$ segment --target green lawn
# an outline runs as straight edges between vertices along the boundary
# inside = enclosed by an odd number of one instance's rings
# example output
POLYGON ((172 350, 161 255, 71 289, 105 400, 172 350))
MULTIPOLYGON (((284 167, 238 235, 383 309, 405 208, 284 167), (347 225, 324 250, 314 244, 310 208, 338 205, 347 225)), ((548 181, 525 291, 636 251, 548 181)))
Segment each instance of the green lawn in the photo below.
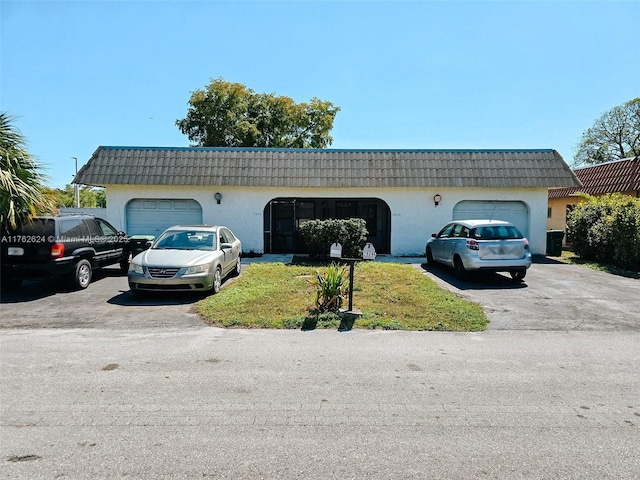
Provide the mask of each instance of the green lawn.
POLYGON ((410 265, 387 263, 363 262, 356 265, 354 278, 353 307, 363 313, 355 320, 330 314, 318 315, 313 311, 315 304, 315 288, 308 280, 317 273, 327 267, 315 266, 287 265, 280 263, 254 264, 245 269, 240 277, 217 294, 202 300, 195 307, 208 324, 222 327, 311 329, 316 328, 351 328, 409 330, 478 331, 487 329, 488 320, 480 306, 458 297, 442 289, 426 276, 410 265))

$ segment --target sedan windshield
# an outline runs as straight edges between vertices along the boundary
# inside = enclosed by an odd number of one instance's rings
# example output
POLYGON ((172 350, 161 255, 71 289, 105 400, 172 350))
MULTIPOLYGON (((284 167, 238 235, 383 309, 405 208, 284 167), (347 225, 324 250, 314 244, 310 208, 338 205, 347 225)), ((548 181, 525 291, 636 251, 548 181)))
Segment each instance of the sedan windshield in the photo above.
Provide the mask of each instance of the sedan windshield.
POLYGON ((169 231, 160 236, 151 249, 167 249, 190 250, 199 250, 212 251, 217 248, 215 232, 209 231, 169 231))

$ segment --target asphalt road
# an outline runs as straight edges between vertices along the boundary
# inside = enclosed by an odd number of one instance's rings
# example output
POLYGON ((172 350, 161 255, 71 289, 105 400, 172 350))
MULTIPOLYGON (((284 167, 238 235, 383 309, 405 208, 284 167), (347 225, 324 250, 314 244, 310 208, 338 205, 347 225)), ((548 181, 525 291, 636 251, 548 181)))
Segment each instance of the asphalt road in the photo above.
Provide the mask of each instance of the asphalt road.
POLYGON ((640 359, 640 282, 568 265, 535 264, 521 286, 495 274, 474 282, 456 282, 445 268, 428 271, 417 263, 416 267, 446 288, 483 304, 491 320, 489 331, 469 334, 437 332, 223 330, 204 326, 191 309, 199 297, 172 296, 140 302, 128 292, 125 279, 108 270, 83 292, 68 292, 33 282, 17 293, 2 294, 0 330, 0 478, 283 478, 462 479, 637 478, 640 468, 640 378, 637 369, 640 359))

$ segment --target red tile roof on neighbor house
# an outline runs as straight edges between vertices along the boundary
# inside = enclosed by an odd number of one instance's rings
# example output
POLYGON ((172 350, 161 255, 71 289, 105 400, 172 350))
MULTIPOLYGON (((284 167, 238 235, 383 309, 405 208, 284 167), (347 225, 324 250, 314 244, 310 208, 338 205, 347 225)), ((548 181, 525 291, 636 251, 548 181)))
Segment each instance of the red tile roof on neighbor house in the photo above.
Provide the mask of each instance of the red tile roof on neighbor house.
POLYGON ((586 193, 592 195, 599 195, 611 193, 630 192, 635 190, 636 196, 640 196, 640 157, 636 156, 637 157, 618 160, 576 169, 573 171, 582 183, 582 187, 571 187, 552 189, 549 190, 549 198, 558 198, 570 196, 579 193, 586 193))

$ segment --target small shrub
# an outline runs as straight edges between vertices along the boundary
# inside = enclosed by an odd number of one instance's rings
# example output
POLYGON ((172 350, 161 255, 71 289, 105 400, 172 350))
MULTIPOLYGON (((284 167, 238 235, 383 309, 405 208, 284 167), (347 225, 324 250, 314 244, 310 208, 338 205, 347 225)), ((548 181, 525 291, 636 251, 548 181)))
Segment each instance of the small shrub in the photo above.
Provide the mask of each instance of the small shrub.
POLYGON ((342 300, 346 295, 348 290, 347 281, 348 274, 347 267, 333 263, 327 269, 325 273, 317 271, 315 277, 308 281, 317 287, 316 298, 316 307, 320 313, 327 312, 338 312, 342 304, 342 300))

